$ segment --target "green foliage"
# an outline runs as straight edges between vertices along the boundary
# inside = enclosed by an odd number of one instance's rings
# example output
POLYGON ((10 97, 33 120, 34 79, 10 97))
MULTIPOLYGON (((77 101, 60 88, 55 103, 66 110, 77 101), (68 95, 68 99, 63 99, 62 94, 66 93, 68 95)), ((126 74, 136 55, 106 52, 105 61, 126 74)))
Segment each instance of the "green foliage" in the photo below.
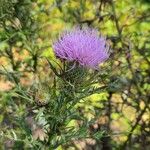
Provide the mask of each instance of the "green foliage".
POLYGON ((78 0, 80 1, 72 0, 52 0, 48 1, 44 0, 0 0, 0 112, 0 149, 12 149, 16 150, 25 149, 44 149, 63 149, 65 150, 73 148, 80 149, 84 144, 84 149, 91 147, 94 149, 143 149, 148 149, 149 121, 150 79, 150 50, 150 28, 149 24, 150 18, 150 6, 148 0, 127 0, 121 1, 105 0, 78 0), (111 55, 109 60, 101 66, 99 71, 95 71, 82 68, 77 64, 70 62, 62 62, 55 58, 52 48, 52 43, 58 35, 63 29, 72 27, 76 25, 82 26, 87 25, 91 27, 96 28, 103 34, 107 35, 107 40, 111 47, 111 55))

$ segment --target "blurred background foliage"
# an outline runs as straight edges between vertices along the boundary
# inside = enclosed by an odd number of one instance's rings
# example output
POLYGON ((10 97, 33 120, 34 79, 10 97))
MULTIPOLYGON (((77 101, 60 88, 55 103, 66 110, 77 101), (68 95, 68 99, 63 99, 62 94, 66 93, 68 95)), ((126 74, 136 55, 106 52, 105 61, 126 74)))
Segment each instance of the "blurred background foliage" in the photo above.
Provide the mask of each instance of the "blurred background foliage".
MULTIPOLYGON (((86 25, 98 29, 101 34, 106 36, 111 47, 111 55, 109 61, 104 64, 101 68, 101 76, 95 76, 101 83, 105 84, 110 83, 110 88, 103 92, 85 98, 86 100, 79 103, 75 106, 81 116, 85 116, 89 121, 96 117, 96 121, 88 127, 90 132, 95 133, 100 130, 107 131, 108 135, 100 140, 86 139, 79 137, 80 140, 74 140, 63 144, 56 149, 61 150, 100 150, 119 149, 146 150, 150 149, 150 113, 149 109, 150 93, 150 0, 0 0, 0 113, 0 149, 18 149, 33 149, 32 144, 36 144, 37 140, 44 141, 46 135, 42 128, 42 124, 45 120, 33 118, 34 114, 40 115, 41 107, 37 109, 37 105, 29 103, 29 99, 22 98, 15 93, 19 88, 23 91, 28 91, 33 85, 41 92, 47 93, 38 83, 46 82, 51 85, 54 79, 54 75, 48 65, 47 61, 40 58, 47 57, 51 60, 56 60, 52 47, 52 43, 64 29, 70 28, 76 25, 86 25), (37 123, 37 119, 40 123, 37 123)), ((70 125, 78 126, 79 122, 71 121, 70 125)), ((52 64, 57 67, 56 63, 52 64)))

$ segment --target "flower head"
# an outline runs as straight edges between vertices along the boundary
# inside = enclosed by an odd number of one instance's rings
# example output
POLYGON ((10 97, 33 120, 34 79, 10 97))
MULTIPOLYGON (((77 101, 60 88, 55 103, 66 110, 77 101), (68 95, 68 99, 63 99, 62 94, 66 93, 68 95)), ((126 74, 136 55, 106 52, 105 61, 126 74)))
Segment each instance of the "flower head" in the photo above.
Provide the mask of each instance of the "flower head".
POLYGON ((106 43, 106 39, 103 37, 98 35, 98 31, 90 28, 82 28, 84 29, 77 28, 72 29, 74 30, 64 32, 60 37, 53 45, 54 50, 55 54, 58 58, 64 59, 70 61, 75 61, 79 63, 81 65, 91 68, 98 68, 98 65, 108 59, 109 55, 109 48, 107 44, 106 43))

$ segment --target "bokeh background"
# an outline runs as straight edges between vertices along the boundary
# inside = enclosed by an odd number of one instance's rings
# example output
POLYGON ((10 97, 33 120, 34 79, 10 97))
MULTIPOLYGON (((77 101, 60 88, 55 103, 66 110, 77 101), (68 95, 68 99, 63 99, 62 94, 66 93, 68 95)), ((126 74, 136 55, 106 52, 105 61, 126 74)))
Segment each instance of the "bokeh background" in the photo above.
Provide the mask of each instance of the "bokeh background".
MULTIPOLYGON (((53 42, 63 30, 77 25, 82 26, 89 26, 98 30, 100 34, 105 35, 111 48, 111 54, 109 60, 104 65, 100 71, 104 72, 104 80, 117 82, 112 87, 112 89, 104 92, 87 97, 84 104, 79 104, 78 109, 80 113, 90 119, 95 117, 98 112, 100 114, 97 120, 89 130, 94 132, 99 129, 108 131, 109 136, 97 141, 90 139, 83 139, 64 144, 57 149, 62 150, 105 150, 109 149, 136 150, 150 150, 150 107, 149 103, 150 99, 150 0, 0 0, 0 149, 18 149, 16 150, 27 149, 28 142, 23 129, 23 124, 16 119, 21 118, 29 121, 28 117, 28 113, 31 109, 26 100, 17 97, 15 93, 16 84, 26 89, 36 80, 37 76, 41 79, 49 78, 49 82, 53 76, 46 62, 39 57, 45 56, 51 59, 56 59, 53 52, 52 45, 53 42)), ((35 130, 31 135, 36 139, 43 140, 45 135, 41 130, 35 130)), ((37 123, 31 120, 31 126, 37 123)))

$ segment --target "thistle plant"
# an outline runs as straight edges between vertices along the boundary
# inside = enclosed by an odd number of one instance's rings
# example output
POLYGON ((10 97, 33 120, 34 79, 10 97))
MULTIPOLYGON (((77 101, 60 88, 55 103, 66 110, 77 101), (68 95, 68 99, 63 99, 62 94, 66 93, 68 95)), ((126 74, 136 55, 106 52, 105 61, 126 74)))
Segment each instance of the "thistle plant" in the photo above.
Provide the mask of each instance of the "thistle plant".
MULTIPOLYGON (((105 90, 106 86, 96 87, 92 86, 96 80, 94 76, 97 71, 99 64, 100 64, 109 58, 109 47, 104 37, 98 35, 98 31, 90 28, 85 28, 81 29, 75 28, 70 31, 66 31, 60 36, 58 40, 53 43, 54 52, 56 56, 62 63, 62 65, 59 65, 59 69, 56 69, 53 65, 51 61, 47 59, 50 67, 55 75, 53 83, 51 86, 46 83, 41 86, 47 88, 37 95, 43 95, 43 96, 38 97, 43 99, 44 95, 46 95, 46 103, 43 103, 40 107, 36 107, 38 114, 37 114, 40 118, 44 118, 44 123, 42 126, 47 135, 45 138, 44 146, 54 149, 63 144, 73 140, 77 140, 83 138, 87 138, 89 137, 94 138, 102 136, 103 131, 100 131, 99 134, 95 133, 95 137, 89 133, 88 129, 92 121, 88 121, 87 118, 83 117, 78 110, 76 106, 80 101, 89 96, 95 93, 105 90), (69 125, 71 121, 77 122, 71 126, 69 125), (80 121, 80 126, 75 124, 80 121)), ((37 92, 41 92, 38 89, 37 92)))

